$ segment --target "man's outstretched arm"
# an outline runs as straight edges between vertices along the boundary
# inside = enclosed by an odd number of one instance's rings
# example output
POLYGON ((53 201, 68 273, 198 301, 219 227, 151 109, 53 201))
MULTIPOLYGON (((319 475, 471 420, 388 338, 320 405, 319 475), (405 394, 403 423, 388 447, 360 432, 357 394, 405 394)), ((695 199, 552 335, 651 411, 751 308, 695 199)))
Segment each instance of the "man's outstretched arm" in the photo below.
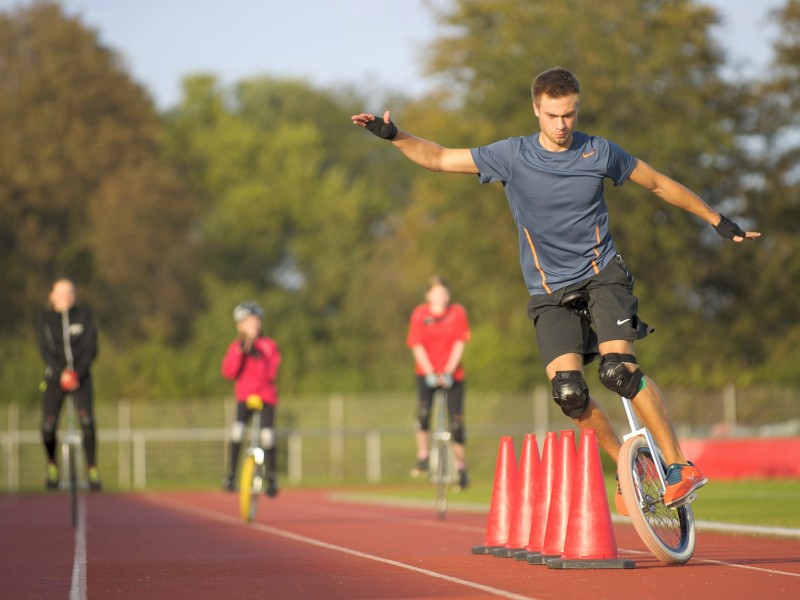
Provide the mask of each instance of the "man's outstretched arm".
POLYGON ((416 164, 433 171, 475 174, 479 172, 469 149, 451 149, 413 135, 397 128, 390 120, 390 113, 386 110, 382 119, 371 114, 363 113, 350 117, 353 123, 364 127, 377 136, 388 140, 409 159, 416 164))
POLYGON ((731 239, 736 242, 741 242, 745 239, 755 239, 762 235, 758 232, 743 231, 732 221, 712 208, 693 192, 684 186, 654 169, 646 163, 637 159, 637 164, 629 177, 630 180, 655 194, 663 200, 697 216, 704 220, 714 227, 721 236, 731 239))

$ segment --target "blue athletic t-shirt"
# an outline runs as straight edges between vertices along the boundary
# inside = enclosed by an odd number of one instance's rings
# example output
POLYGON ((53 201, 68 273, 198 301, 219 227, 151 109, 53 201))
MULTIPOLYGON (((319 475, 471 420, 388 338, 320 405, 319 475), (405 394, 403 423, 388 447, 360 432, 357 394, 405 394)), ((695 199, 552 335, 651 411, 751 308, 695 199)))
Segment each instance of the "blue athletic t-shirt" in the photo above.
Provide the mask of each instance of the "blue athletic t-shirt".
POLYGON ((470 149, 482 183, 502 182, 519 234, 520 258, 523 273, 530 295, 548 293, 585 279, 599 272, 617 253, 608 229, 609 215, 603 192, 604 179, 609 177, 616 187, 622 185, 636 166, 636 159, 616 144, 600 137, 574 132, 572 146, 566 151, 552 152, 543 148, 538 139, 539 134, 505 139, 489 145, 470 149))

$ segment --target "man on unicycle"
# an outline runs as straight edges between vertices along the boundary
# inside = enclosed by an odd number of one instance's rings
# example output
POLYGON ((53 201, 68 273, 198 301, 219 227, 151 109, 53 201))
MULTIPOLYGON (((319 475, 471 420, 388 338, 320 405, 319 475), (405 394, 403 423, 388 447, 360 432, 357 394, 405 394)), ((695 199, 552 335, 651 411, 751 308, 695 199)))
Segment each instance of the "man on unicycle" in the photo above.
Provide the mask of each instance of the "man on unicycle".
MULTIPOLYGON (((475 148, 450 149, 396 128, 387 110, 382 118, 366 113, 352 116, 353 123, 388 141, 414 163, 433 171, 476 174, 481 183, 502 183, 517 227, 522 270, 530 296, 528 313, 535 326, 539 346, 552 387, 553 400, 581 428, 595 428, 600 446, 617 461, 621 445, 605 412, 590 395, 583 374, 583 366, 600 355, 599 379, 604 386, 632 400, 635 409, 663 452, 668 467, 664 504, 669 507, 684 504, 707 479, 682 454, 657 386, 639 370, 632 343, 648 334, 648 328, 638 317, 638 302, 633 293, 633 279, 612 241, 603 185, 607 178, 617 187, 629 180, 711 225, 720 236, 739 242, 761 236, 758 232, 743 231, 737 224, 714 209, 694 193, 606 139, 575 131, 581 99, 579 82, 569 70, 557 67, 539 74, 532 83, 532 109, 541 131, 475 148), (584 288, 589 295, 588 309, 598 333, 595 338, 586 322, 560 304, 565 292, 584 288)), ((616 503, 624 511, 624 502, 616 503)))

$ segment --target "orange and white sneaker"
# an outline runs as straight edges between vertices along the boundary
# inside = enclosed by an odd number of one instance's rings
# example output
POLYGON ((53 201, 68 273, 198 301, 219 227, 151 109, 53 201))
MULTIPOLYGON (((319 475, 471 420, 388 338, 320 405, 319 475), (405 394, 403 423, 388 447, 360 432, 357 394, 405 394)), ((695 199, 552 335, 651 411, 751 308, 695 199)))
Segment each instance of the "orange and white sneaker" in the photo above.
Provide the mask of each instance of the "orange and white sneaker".
POLYGON ((708 479, 690 462, 686 464, 673 463, 667 468, 666 475, 666 488, 664 494, 664 503, 666 507, 671 508, 680 506, 694 500, 693 493, 698 489, 708 483, 708 479))
POLYGON ((622 516, 629 516, 629 514, 623 498, 619 481, 619 476, 617 476, 617 486, 615 496, 614 498, 616 511, 622 516))

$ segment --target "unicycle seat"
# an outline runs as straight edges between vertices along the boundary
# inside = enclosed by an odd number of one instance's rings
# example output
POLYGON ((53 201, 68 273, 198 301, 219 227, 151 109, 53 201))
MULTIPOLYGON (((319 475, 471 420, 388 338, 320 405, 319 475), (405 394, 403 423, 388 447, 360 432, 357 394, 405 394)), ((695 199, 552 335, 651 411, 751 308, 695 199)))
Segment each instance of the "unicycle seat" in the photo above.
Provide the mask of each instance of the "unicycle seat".
POLYGON ((588 310, 589 298, 588 292, 584 289, 579 289, 566 293, 561 300, 559 304, 575 314, 588 318, 589 316, 588 310))

